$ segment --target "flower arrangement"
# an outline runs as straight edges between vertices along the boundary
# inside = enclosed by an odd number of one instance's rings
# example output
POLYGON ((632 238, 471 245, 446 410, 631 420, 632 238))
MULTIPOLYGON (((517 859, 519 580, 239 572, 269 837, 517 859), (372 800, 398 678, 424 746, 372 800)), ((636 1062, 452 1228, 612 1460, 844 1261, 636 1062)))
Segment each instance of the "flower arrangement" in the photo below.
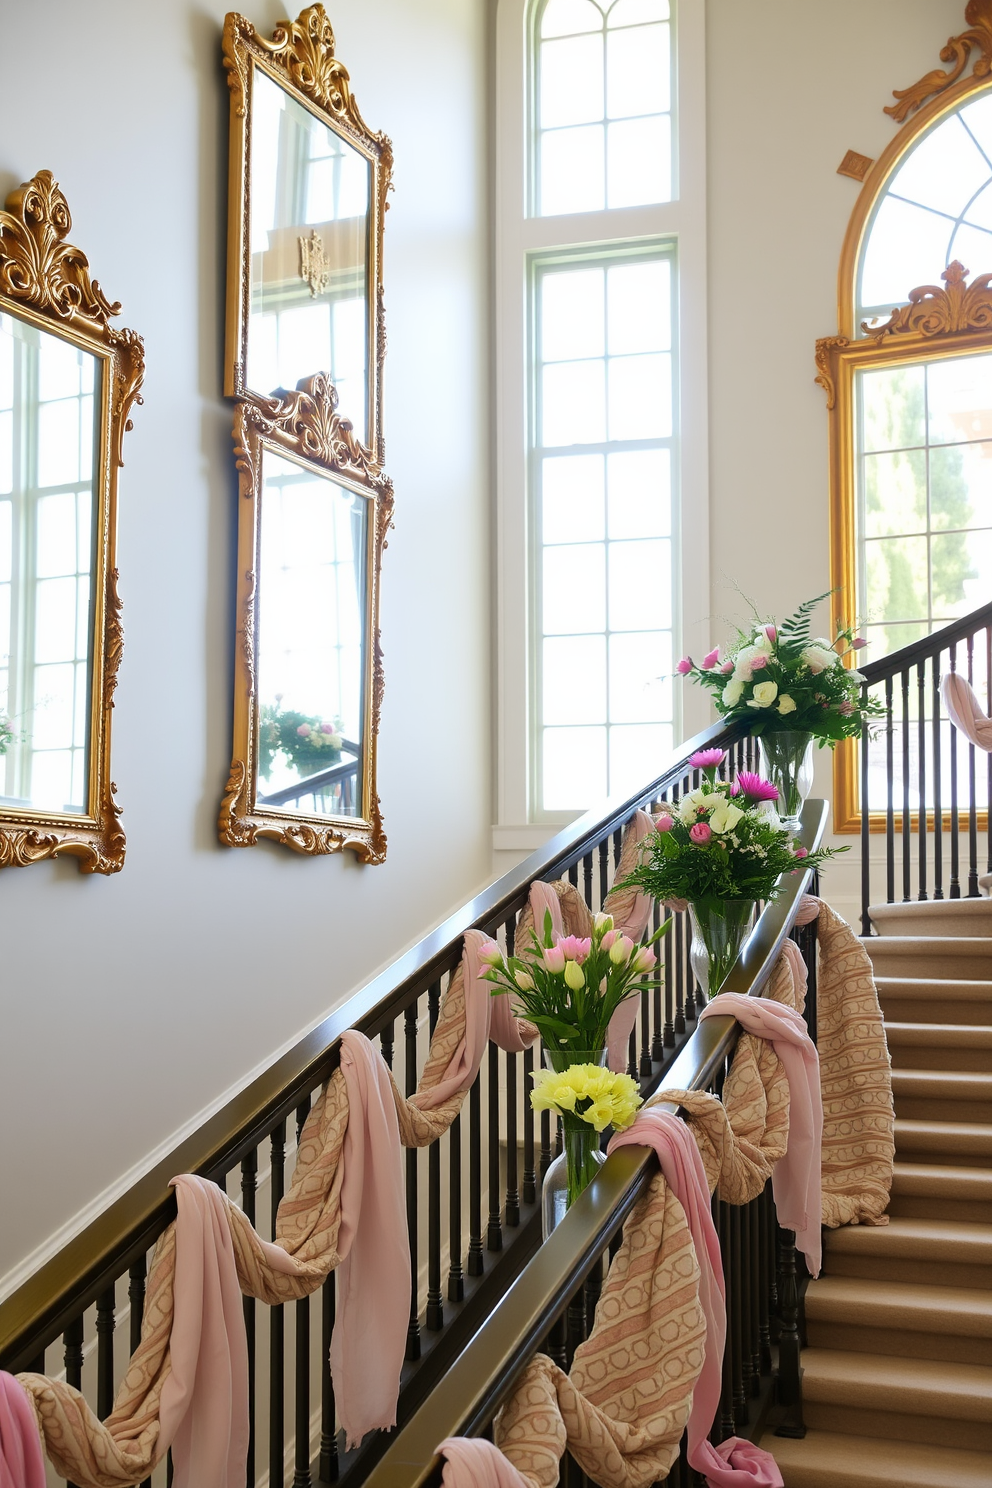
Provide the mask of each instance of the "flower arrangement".
POLYGON ((554 935, 550 913, 546 913, 542 939, 532 930, 532 943, 522 956, 504 957, 496 941, 485 942, 478 954, 484 969, 479 976, 493 983, 492 995, 513 995, 522 1014, 538 1028, 556 1070, 601 1051, 605 1048, 610 1021, 622 1000, 645 985, 638 980, 656 967, 658 957, 652 947, 669 927, 667 919, 647 942, 636 946, 631 938, 618 932, 610 914, 596 914, 590 937, 554 935))
POLYGON ((725 659, 715 646, 698 665, 688 655, 677 662, 677 672, 710 689, 718 712, 730 720, 746 719, 752 735, 788 730, 804 732, 816 739, 821 747, 833 747, 841 738, 860 737, 863 721, 885 712, 879 699, 862 699, 863 674, 843 664, 845 658, 868 644, 849 627, 838 625, 834 640, 810 637, 810 617, 817 604, 829 597, 830 591, 802 604, 792 616, 778 624, 757 622, 752 630, 740 630, 725 659))
POLYGON ((15 735, 9 718, 0 713, 0 758, 4 755, 12 742, 14 742, 15 735))
POLYGON ((657 818, 654 832, 644 840, 644 860, 619 886, 637 886, 661 901, 770 900, 778 894, 780 876, 803 869, 817 868, 846 847, 821 849, 813 854, 795 843, 791 833, 782 826, 774 806, 779 791, 755 773, 740 771, 733 784, 715 777, 727 754, 721 749, 699 751, 688 760, 691 767, 702 771, 702 783, 657 818))
POLYGON ((535 1087, 531 1094, 531 1104, 535 1111, 549 1110, 560 1116, 578 1117, 600 1133, 610 1125, 619 1131, 631 1125, 642 1102, 636 1082, 629 1074, 612 1072, 594 1064, 576 1064, 562 1071, 536 1070, 533 1075, 535 1087))
POLYGON ((340 761, 343 744, 341 719, 325 720, 319 717, 281 708, 281 698, 277 697, 275 705, 263 704, 260 709, 258 738, 259 774, 264 778, 270 777, 277 754, 281 754, 289 765, 304 777, 324 769, 340 761))

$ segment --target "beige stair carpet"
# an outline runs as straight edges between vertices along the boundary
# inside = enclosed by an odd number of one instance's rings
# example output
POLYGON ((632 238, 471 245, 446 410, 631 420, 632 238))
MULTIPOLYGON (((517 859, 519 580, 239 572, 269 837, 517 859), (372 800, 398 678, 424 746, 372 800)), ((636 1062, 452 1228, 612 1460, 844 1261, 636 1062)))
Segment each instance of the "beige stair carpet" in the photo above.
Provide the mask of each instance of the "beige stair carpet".
POLYGON ((800 1441, 766 1436, 761 1444, 774 1453, 788 1488, 989 1488, 992 1474, 992 899, 977 899, 879 906, 870 911, 876 935, 864 943, 874 967, 893 1069, 896 1160, 887 1228, 845 1227, 825 1233, 824 1275, 809 1286, 806 1299, 808 1345, 803 1354, 806 1437, 800 1441))

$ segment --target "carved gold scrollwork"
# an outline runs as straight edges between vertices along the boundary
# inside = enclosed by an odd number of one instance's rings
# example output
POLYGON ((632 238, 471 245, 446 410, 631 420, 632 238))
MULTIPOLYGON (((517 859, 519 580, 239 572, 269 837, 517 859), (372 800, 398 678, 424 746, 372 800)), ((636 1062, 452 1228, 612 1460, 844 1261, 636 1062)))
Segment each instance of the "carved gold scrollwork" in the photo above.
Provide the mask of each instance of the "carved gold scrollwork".
POLYGON ((97 282, 90 278, 87 256, 65 240, 71 228, 71 218, 65 198, 51 172, 43 170, 8 196, 5 210, 0 212, 0 294, 68 321, 79 315, 106 327, 110 318, 120 313, 120 304, 110 304, 97 282))
POLYGON ((842 336, 819 338, 816 343, 815 360, 818 371, 814 381, 822 387, 826 394, 828 409, 833 409, 836 401, 836 389, 831 370, 832 353, 836 350, 850 345, 849 339, 842 336))
POLYGON ((321 373, 301 380, 296 391, 247 406, 245 417, 267 437, 343 473, 356 473, 375 479, 380 475, 380 467, 370 450, 356 438, 351 421, 337 414, 338 392, 325 374, 321 373))
POLYGON ((974 62, 973 75, 977 78, 988 77, 992 71, 992 0, 969 0, 964 14, 969 29, 949 39, 939 54, 942 61, 953 64, 949 70, 933 69, 909 88, 892 91, 897 103, 884 108, 884 112, 901 124, 930 98, 947 89, 963 75, 972 51, 976 50, 979 54, 974 62))
POLYGON ((978 276, 969 287, 967 283, 968 270, 956 259, 941 274, 945 290, 936 285, 922 285, 910 291, 908 304, 893 311, 888 321, 880 325, 863 322, 861 328, 865 335, 877 343, 887 336, 910 334, 931 337, 959 332, 986 330, 992 328, 992 273, 978 276))

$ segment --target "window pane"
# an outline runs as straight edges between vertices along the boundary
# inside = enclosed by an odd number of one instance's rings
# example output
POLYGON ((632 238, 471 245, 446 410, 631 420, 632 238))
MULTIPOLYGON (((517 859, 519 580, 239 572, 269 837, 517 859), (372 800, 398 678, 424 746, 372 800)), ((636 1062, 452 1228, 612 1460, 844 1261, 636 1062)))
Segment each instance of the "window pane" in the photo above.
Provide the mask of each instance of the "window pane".
POLYGON ((13 485, 13 411, 0 412, 0 492, 11 492, 13 485))
POLYGON ((609 537, 615 539, 669 536, 671 529, 671 456, 667 449, 624 452, 608 455, 609 537))
POLYGON ((609 361, 609 436, 611 440, 644 439, 667 437, 672 433, 671 362, 669 353, 621 358, 609 361))
POLYGON ((542 45, 540 56, 540 125, 544 129, 602 120, 603 116, 603 39, 601 35, 588 35, 547 42, 542 45))
POLYGON ((952 116, 923 139, 912 151, 892 180, 889 190, 895 195, 956 217, 963 211, 969 201, 992 174, 988 163, 957 116, 952 116))
MULTIPOLYGON (((3 500, 0 504, 0 583, 9 583, 12 576, 12 502, 3 500)), ((3 652, 0 650, 0 664, 3 660, 3 652)))
POLYGON ((616 27, 633 25, 661 20, 667 20, 671 17, 669 0, 615 0, 608 12, 608 25, 611 30, 616 27))
POLYGON ((866 542, 867 593, 870 619, 877 622, 921 619, 928 616, 928 576, 927 539, 923 537, 906 537, 870 541, 866 542))
POLYGON ((940 283, 939 276, 948 263, 949 243, 953 222, 926 209, 887 197, 881 205, 871 230, 863 264, 861 302, 865 306, 906 303, 911 289, 926 283, 940 283))
POLYGON ((35 713, 32 730, 32 746, 37 750, 68 748, 72 743, 73 729, 75 665, 69 664, 41 666, 35 670, 35 713))
POLYGON ((39 337, 37 349, 38 363, 38 397, 42 402, 76 397, 80 391, 80 352, 71 344, 51 335, 39 337))
POLYGON ((543 721, 550 725, 606 723, 606 643, 604 635, 546 639, 543 644, 543 721))
POLYGON ((672 645, 670 632, 615 634, 610 637, 609 710, 611 723, 668 721, 672 715, 672 645))
POLYGON ((631 793, 651 777, 660 773, 667 754, 673 747, 673 731, 671 725, 650 725, 628 726, 610 728, 610 794, 631 793))
POLYGON ((961 110, 960 117, 988 159, 992 162, 992 96, 983 91, 982 95, 974 102, 970 103, 961 110))
POLYGON ((923 449, 894 453, 872 454, 864 456, 865 502, 865 532, 868 537, 874 537, 925 532, 927 527, 926 470, 926 453, 923 449))
MULTIPOLYGON (((964 215, 964 220, 976 227, 992 232, 992 184, 984 188, 968 206, 964 215)), ((979 264, 985 259, 978 259, 979 264)))
POLYGON ((987 602, 992 591, 992 532, 973 531, 969 533, 947 533, 934 535, 931 540, 931 558, 934 619, 946 619, 958 617, 987 602))
POLYGON ((650 118, 616 122, 608 125, 607 161, 608 183, 608 207, 612 209, 629 206, 666 202, 671 199, 671 123, 668 114, 650 118))
POLYGON ((604 548, 602 544, 564 545, 546 549, 543 556, 543 634, 582 634, 605 630, 605 575, 604 548))
POLYGON ((927 636, 930 628, 926 622, 912 622, 907 624, 886 626, 870 625, 863 630, 869 646, 860 654, 867 660, 876 661, 927 636))
POLYGON ((577 727, 573 728, 551 728, 543 730, 543 805, 547 811, 582 809, 591 802, 605 796, 607 792, 606 751, 606 727, 577 727))
POLYGON ((601 442, 605 438, 604 397, 604 365, 602 361, 579 362, 554 364, 543 368, 542 393, 543 397, 541 442, 547 447, 558 447, 576 444, 601 442))
POLYGON ((622 118, 666 112, 670 109, 670 60, 669 53, 670 31, 668 25, 649 25, 627 30, 611 31, 607 39, 606 69, 607 73, 607 113, 610 118, 622 118))
POLYGON ((609 606, 610 626, 611 630, 642 630, 672 627, 671 590, 671 544, 665 540, 646 540, 611 544, 609 550, 609 606))
POLYGON ((598 6, 590 0, 549 0, 541 18, 541 38, 569 35, 602 28, 603 16, 598 6))
POLYGON ((72 753, 68 750, 53 752, 36 752, 32 758, 30 798, 33 809, 61 811, 67 808, 73 809, 72 797, 72 753))
POLYGON ((546 362, 602 357, 604 349, 604 270, 598 268, 545 274, 542 279, 541 310, 541 358, 546 362))
POLYGON ((930 452, 931 516, 932 527, 938 529, 992 526, 992 443, 984 442, 963 446, 944 446, 930 452))
POLYGON ((60 662, 76 658, 76 581, 73 577, 40 581, 37 586, 35 616, 35 658, 38 663, 60 662))
POLYGON ((0 409, 10 409, 13 405, 14 340, 9 328, 10 318, 0 314, 0 409))
POLYGON ((76 573, 77 558, 76 525, 76 496, 70 493, 39 498, 37 505, 37 572, 40 577, 51 577, 76 573))
POLYGON ((604 205, 604 131, 602 125, 584 125, 549 132, 541 136, 541 215, 549 215, 602 210, 604 205))
POLYGON ((924 367, 917 366, 858 374, 861 388, 863 415, 863 448, 868 451, 922 446, 925 442, 925 414, 924 367))
POLYGON ((934 443, 949 443, 977 439, 992 432, 992 355, 931 362, 927 369, 927 388, 930 439, 934 443))
POLYGON ((611 355, 666 350, 671 347, 671 266, 668 260, 662 259, 642 263, 624 264, 609 268, 607 279, 608 315, 608 349, 611 355))
POLYGON ((603 456, 599 454, 549 458, 542 461, 542 537, 545 544, 572 542, 601 541, 604 536, 604 483, 603 456))
MULTIPOLYGON (((947 250, 948 261, 957 259, 967 266, 974 264, 984 264, 992 261, 992 232, 965 223, 955 231, 947 250)), ((992 207, 992 199, 988 204, 992 207)))
POLYGON ((60 485, 77 482, 80 478, 79 444, 80 438, 78 401, 74 399, 40 405, 38 412, 38 483, 42 486, 60 485))

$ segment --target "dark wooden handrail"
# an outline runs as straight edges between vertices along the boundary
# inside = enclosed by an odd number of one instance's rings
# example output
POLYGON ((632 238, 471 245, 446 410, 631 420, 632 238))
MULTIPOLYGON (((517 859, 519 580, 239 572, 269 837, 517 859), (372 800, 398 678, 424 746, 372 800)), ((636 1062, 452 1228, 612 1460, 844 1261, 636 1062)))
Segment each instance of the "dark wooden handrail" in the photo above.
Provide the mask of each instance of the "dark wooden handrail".
POLYGON ((871 686, 894 676, 916 664, 936 656, 948 647, 973 635, 980 629, 992 623, 992 601, 928 636, 858 668, 866 680, 866 685, 871 686))
POLYGON ((354 752, 356 757, 339 763, 293 784, 259 798, 260 804, 278 806, 297 799, 301 796, 314 792, 356 773, 359 762, 357 745, 352 746, 343 741, 343 747, 354 752))
MULTIPOLYGON (((651 1149, 629 1146, 614 1152, 468 1344, 445 1377, 444 1388, 433 1391, 396 1435, 365 1481, 367 1488, 435 1488, 440 1481, 440 1461, 434 1450, 449 1435, 479 1435, 511 1393, 519 1376, 556 1317, 633 1208, 656 1169, 657 1159, 651 1149)), ((792 875, 777 900, 765 908, 723 990, 759 995, 770 977, 810 879, 810 872, 792 875)), ((735 1019, 715 1017, 701 1021, 671 1066, 662 1075, 666 1088, 706 1089, 731 1053, 740 1032, 735 1019)), ((811 852, 820 845, 826 828, 827 802, 813 799, 803 809, 801 841, 811 852)))
POLYGON ((459 908, 438 927, 353 995, 141 1178, 0 1305, 0 1367, 15 1372, 29 1366, 44 1343, 58 1333, 130 1265, 144 1255, 175 1215, 175 1198, 168 1184, 176 1174, 190 1172, 218 1179, 271 1132, 275 1123, 293 1114, 301 1100, 336 1069, 340 1034, 352 1027, 373 1038, 402 1010, 414 989, 424 990, 456 963, 465 929, 494 926, 521 904, 533 879, 558 877, 581 858, 587 843, 625 825, 633 811, 685 771, 686 759, 699 748, 730 744, 745 736, 747 728, 716 723, 670 751, 657 778, 632 795, 613 798, 569 824, 523 862, 459 908))

